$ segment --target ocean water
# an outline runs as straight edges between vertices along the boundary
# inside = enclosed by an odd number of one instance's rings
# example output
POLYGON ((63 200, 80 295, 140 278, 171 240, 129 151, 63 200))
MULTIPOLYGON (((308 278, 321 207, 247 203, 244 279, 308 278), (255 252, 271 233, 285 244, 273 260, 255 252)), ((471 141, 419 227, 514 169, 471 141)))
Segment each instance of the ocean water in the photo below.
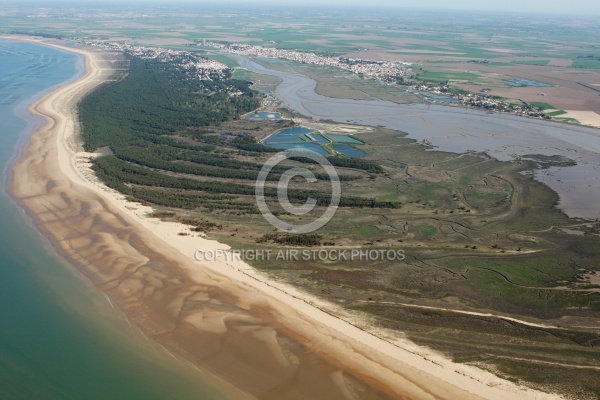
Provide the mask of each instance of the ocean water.
POLYGON ((228 399, 222 389, 217 389, 213 379, 199 373, 184 361, 175 360, 157 345, 147 341, 107 299, 74 270, 55 255, 51 247, 35 229, 30 218, 12 201, 7 192, 8 168, 15 155, 26 141, 27 135, 39 122, 26 115, 26 106, 43 92, 61 83, 74 79, 82 70, 82 60, 77 56, 40 45, 0 39, 0 167, 3 172, 0 176, 0 399, 61 399, 228 399))

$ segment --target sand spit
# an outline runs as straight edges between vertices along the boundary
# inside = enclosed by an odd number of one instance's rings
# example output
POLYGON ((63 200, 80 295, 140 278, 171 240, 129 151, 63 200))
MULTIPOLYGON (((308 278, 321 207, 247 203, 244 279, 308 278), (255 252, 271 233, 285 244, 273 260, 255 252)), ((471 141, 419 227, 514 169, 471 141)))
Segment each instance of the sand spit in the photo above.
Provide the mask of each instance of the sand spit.
POLYGON ((58 46, 86 57, 86 71, 83 77, 48 94, 30 106, 30 112, 43 118, 45 122, 33 135, 13 169, 13 193, 59 250, 87 276, 148 336, 176 355, 212 372, 253 397, 264 399, 548 399, 559 397, 520 387, 474 367, 454 364, 435 353, 405 341, 379 338, 334 315, 342 313, 331 305, 325 304, 269 279, 242 262, 217 261, 202 264, 194 260, 196 250, 226 249, 225 245, 196 236, 179 236, 180 232, 190 230, 182 225, 163 222, 147 217, 149 208, 125 201, 124 197, 99 183, 89 169, 89 154, 78 151, 76 105, 82 97, 107 79, 112 72, 102 53, 58 46))

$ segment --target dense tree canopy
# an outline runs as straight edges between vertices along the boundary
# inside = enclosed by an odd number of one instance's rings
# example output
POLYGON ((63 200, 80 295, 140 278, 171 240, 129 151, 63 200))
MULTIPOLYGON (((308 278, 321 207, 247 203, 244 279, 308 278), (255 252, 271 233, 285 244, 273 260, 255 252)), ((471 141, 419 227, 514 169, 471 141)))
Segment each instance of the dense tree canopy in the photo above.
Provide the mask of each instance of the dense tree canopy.
MULTIPOLYGON (((248 82, 231 79, 228 72, 224 78, 200 80, 173 63, 130 57, 130 70, 123 79, 103 86, 85 98, 79 106, 84 146, 87 152, 109 147, 111 155, 96 158, 94 162, 98 176, 109 186, 139 200, 160 205, 191 209, 199 207, 250 213, 257 212, 256 206, 246 198, 254 195, 254 183, 262 166, 261 162, 252 162, 252 155, 280 151, 260 144, 252 136, 240 134, 228 139, 202 131, 202 127, 214 126, 257 108, 260 104, 262 94, 250 90, 248 82), (183 133, 193 131, 193 140, 182 140, 183 133)), ((333 165, 378 173, 382 172, 381 167, 369 161, 336 157, 330 157, 333 165)), ((342 197, 340 205, 348 207, 398 207, 396 203, 382 202, 360 197, 342 197)), ((289 190, 289 197, 302 203, 312 196, 321 205, 329 204, 331 194, 312 191, 289 190)), ((285 167, 275 167, 268 180, 278 180, 285 167)), ((265 195, 271 199, 278 195, 274 189, 267 189, 265 195)), ((341 175, 340 180, 352 180, 358 177, 341 175)), ((326 174, 316 174, 318 179, 328 179, 326 174)))

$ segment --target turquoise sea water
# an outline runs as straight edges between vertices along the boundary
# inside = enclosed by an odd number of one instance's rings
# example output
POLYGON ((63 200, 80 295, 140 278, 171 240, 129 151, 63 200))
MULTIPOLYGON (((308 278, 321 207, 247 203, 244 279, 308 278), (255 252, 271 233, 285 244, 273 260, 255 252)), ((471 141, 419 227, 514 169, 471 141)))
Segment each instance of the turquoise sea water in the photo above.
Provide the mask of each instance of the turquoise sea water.
POLYGON ((30 218, 7 196, 7 169, 15 153, 35 124, 26 113, 26 106, 41 93, 63 82, 74 79, 82 68, 82 62, 77 56, 44 46, 20 42, 0 40, 0 167, 3 172, 0 176, 0 399, 61 399, 228 399, 194 369, 170 356, 157 345, 146 341, 138 331, 130 326, 120 311, 116 309, 78 273, 56 256, 49 245, 33 227, 30 218))

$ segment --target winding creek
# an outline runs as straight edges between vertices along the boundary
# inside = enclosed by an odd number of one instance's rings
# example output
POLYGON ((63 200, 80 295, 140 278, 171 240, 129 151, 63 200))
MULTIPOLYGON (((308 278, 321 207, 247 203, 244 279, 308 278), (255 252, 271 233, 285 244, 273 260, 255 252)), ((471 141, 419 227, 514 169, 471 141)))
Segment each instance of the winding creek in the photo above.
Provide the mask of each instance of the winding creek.
POLYGON ((295 71, 284 72, 268 68, 255 62, 246 56, 227 54, 235 59, 241 67, 256 73, 278 77, 283 80, 274 93, 285 107, 316 120, 329 119, 337 122, 379 126, 406 132, 410 138, 420 141, 426 140, 439 150, 459 153, 470 152, 483 153, 503 161, 514 160, 524 155, 563 156, 575 161, 578 165, 554 167, 534 171, 535 178, 546 184, 560 195, 559 207, 570 217, 593 219, 600 219, 600 129, 529 118, 445 105, 415 104, 401 104, 380 100, 359 100, 330 98, 315 93, 316 81, 295 71))

